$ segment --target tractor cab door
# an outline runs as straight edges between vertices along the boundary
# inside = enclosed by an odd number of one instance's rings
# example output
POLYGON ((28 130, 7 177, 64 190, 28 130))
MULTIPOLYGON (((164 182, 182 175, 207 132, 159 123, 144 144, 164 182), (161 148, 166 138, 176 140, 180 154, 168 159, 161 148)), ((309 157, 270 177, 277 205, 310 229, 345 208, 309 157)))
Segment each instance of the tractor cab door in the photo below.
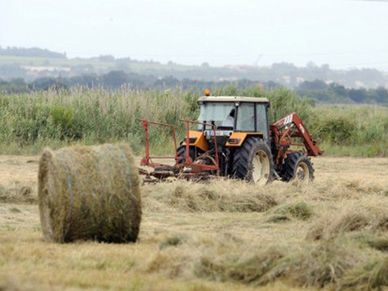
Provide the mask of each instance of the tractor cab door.
POLYGON ((240 103, 238 107, 237 119, 236 130, 243 132, 262 132, 265 140, 268 140, 269 132, 267 114, 267 110, 268 106, 264 103, 240 103))
POLYGON ((268 104, 262 103, 258 103, 255 105, 256 113, 256 131, 259 131, 263 133, 264 135, 264 139, 267 140, 268 140, 269 136, 269 132, 268 113, 268 104))

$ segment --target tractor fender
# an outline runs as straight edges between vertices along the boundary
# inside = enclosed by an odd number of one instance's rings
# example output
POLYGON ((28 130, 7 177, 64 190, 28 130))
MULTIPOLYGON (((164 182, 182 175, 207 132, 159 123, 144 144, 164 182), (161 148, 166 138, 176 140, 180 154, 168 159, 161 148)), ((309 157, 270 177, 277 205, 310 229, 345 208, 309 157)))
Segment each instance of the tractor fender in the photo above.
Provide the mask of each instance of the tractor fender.
MULTIPOLYGON (((205 152, 208 151, 209 148, 208 143, 205 137, 203 132, 190 130, 189 133, 189 145, 192 146, 196 147, 200 149, 205 152)), ((181 143, 181 145, 186 145, 186 139, 182 139, 184 140, 181 143)))
POLYGON ((264 136, 265 135, 261 132, 233 132, 229 138, 225 145, 227 147, 241 147, 247 137, 254 137, 263 138, 264 136))

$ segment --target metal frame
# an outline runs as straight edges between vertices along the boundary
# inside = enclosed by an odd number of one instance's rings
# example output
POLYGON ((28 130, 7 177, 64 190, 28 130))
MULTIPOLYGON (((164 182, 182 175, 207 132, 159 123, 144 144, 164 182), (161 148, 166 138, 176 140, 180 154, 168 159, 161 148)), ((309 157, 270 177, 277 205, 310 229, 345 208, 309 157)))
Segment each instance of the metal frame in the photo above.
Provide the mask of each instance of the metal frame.
POLYGON ((185 161, 184 166, 190 167, 194 170, 193 173, 197 173, 205 171, 217 171, 217 177, 219 174, 219 161, 217 141, 216 132, 216 125, 204 122, 203 122, 188 120, 182 120, 185 124, 186 135, 185 140, 186 151, 185 152, 185 161), (189 152, 190 146, 189 137, 190 125, 192 124, 196 124, 203 125, 203 127, 209 126, 212 128, 213 132, 213 141, 215 153, 215 157, 213 160, 213 158, 208 156, 208 157, 211 161, 212 159, 213 165, 199 164, 194 163, 191 158, 189 152))
MULTIPOLYGON (((219 161, 217 141, 216 132, 216 125, 203 122, 187 120, 182 120, 185 125, 185 132, 186 130, 185 139, 186 148, 185 155, 185 162, 183 163, 183 167, 191 167, 192 171, 187 174, 197 174, 206 171, 216 171, 216 175, 219 175, 219 161), (209 126, 213 129, 213 140, 215 153, 215 157, 205 156, 203 155, 199 157, 208 158, 212 163, 211 165, 195 163, 190 156, 190 142, 189 137, 190 125, 194 124, 203 124, 204 127, 209 126)), ((140 165, 155 168, 161 167, 164 168, 173 168, 175 167, 170 165, 159 163, 154 163, 151 159, 175 159, 175 164, 177 164, 178 158, 177 150, 176 131, 176 126, 169 124, 151 121, 144 119, 140 119, 141 122, 144 129, 145 135, 145 157, 141 159, 140 165), (149 126, 153 125, 170 128, 171 130, 174 148, 175 150, 175 156, 151 156, 150 151, 150 141, 149 126)))
POLYGON ((309 156, 317 156, 323 153, 320 149, 316 144, 300 117, 294 112, 277 121, 271 125, 271 129, 272 137, 276 146, 278 151, 275 160, 275 164, 282 165, 283 161, 287 154, 291 152, 288 147, 292 146, 305 147, 309 156), (304 143, 297 143, 293 142, 293 137, 297 137, 302 139, 304 143))
POLYGON ((174 158, 176 162, 178 157, 176 150, 177 146, 176 137, 176 128, 174 125, 157 122, 149 121, 144 119, 140 119, 141 122, 145 132, 145 157, 140 161, 141 166, 147 166, 155 168, 156 167, 160 166, 164 166, 164 164, 156 163, 152 162, 152 159, 170 159, 174 158), (156 125, 158 126, 170 128, 172 133, 173 142, 175 153, 175 157, 169 156, 151 156, 150 153, 150 144, 149 129, 149 125, 156 125))

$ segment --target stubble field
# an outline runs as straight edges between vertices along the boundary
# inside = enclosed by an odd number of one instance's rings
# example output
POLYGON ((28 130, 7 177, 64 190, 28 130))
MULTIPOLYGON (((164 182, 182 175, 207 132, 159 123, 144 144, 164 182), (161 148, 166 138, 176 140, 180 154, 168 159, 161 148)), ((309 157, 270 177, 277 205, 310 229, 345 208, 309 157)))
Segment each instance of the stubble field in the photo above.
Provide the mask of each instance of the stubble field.
POLYGON ((143 218, 138 242, 134 244, 107 244, 92 242, 78 242, 70 244, 56 244, 43 241, 40 226, 36 195, 38 156, 0 156, 0 290, 55 290, 88 288, 94 289, 159 290, 248 290, 259 287, 266 289, 286 290, 303 288, 314 289, 318 288, 359 290, 388 288, 388 158, 334 158, 324 157, 314 159, 316 180, 310 185, 276 182, 264 187, 258 188, 246 183, 229 180, 221 180, 198 184, 179 181, 171 183, 142 186, 143 218))

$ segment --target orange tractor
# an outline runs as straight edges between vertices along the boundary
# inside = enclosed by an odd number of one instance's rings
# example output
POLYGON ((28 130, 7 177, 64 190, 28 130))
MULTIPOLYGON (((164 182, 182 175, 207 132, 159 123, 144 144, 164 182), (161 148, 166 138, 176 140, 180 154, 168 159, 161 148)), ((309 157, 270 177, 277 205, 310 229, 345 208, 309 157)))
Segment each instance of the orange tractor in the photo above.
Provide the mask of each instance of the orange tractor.
POLYGON ((286 181, 297 179, 304 181, 311 181, 314 177, 314 168, 309 156, 317 156, 323 154, 298 115, 293 113, 269 125, 268 116, 269 100, 265 98, 220 96, 205 96, 199 98, 200 114, 197 121, 184 120, 186 136, 178 145, 176 139, 177 126, 145 120, 141 120, 145 133, 145 156, 141 161, 141 166, 151 167, 153 171, 140 170, 140 173, 146 175, 144 182, 152 182, 173 177, 199 180, 217 176, 222 176, 241 179, 263 185, 275 179, 286 181), (153 161, 172 157, 151 157, 150 152, 150 132, 149 127, 153 125, 167 127, 171 129, 175 150, 174 163, 170 164, 153 162, 153 161), (190 129, 194 126, 195 130, 190 129))

